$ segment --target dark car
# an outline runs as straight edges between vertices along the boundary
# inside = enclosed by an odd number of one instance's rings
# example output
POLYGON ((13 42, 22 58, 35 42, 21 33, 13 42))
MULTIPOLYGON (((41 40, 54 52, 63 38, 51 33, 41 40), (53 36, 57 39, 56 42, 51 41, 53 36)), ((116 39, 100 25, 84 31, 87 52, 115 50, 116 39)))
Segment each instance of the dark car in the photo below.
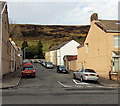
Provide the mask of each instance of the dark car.
POLYGON ((60 66, 57 66, 57 71, 58 73, 62 72, 65 73, 69 73, 69 71, 66 66, 62 65, 58 65, 60 66))

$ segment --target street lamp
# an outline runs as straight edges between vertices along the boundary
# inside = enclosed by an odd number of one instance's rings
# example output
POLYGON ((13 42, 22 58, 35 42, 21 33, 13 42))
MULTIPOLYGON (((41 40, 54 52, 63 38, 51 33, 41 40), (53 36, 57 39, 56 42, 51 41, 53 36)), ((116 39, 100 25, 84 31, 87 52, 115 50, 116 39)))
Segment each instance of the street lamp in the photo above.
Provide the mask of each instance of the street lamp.
POLYGON ((25 47, 24 50, 24 60, 25 58, 25 50, 29 47, 25 47))

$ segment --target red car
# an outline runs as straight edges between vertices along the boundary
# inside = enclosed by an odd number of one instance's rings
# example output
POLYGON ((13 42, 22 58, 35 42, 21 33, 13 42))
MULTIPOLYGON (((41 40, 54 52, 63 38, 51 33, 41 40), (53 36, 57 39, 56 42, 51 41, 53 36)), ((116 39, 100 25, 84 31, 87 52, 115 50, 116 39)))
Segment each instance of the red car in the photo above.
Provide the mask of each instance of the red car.
POLYGON ((33 65, 30 63, 26 63, 23 65, 33 65))
POLYGON ((34 77, 35 79, 36 74, 35 73, 35 69, 33 68, 25 68, 21 73, 22 77, 34 77))

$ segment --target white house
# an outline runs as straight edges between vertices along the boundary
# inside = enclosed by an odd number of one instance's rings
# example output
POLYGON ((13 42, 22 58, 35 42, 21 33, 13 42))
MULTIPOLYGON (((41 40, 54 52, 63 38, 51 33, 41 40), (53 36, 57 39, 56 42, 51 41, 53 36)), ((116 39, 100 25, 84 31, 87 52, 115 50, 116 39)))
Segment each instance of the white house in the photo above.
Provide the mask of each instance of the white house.
POLYGON ((46 57, 46 60, 50 60, 52 62, 56 65, 64 65, 64 59, 63 61, 64 57, 64 56, 69 55, 77 55, 77 48, 80 44, 74 40, 70 40, 72 41, 68 41, 62 44, 54 46, 55 47, 50 48, 50 50, 51 51, 47 52, 47 56, 49 57, 46 57), (49 56, 48 54, 49 52, 49 56))

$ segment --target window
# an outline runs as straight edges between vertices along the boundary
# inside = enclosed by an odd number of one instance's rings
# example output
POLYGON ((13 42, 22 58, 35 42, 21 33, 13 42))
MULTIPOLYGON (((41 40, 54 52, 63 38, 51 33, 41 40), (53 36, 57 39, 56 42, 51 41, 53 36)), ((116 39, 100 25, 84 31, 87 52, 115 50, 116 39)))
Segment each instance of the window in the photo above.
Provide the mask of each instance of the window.
POLYGON ((120 47, 120 35, 115 35, 114 38, 114 47, 120 47))
POLYGON ((114 69, 114 72, 116 72, 120 71, 120 63, 119 62, 120 58, 118 57, 114 57, 113 65, 114 69))
POLYGON ((86 50, 87 55, 89 51, 88 49, 88 45, 90 44, 86 43, 85 42, 86 50))

